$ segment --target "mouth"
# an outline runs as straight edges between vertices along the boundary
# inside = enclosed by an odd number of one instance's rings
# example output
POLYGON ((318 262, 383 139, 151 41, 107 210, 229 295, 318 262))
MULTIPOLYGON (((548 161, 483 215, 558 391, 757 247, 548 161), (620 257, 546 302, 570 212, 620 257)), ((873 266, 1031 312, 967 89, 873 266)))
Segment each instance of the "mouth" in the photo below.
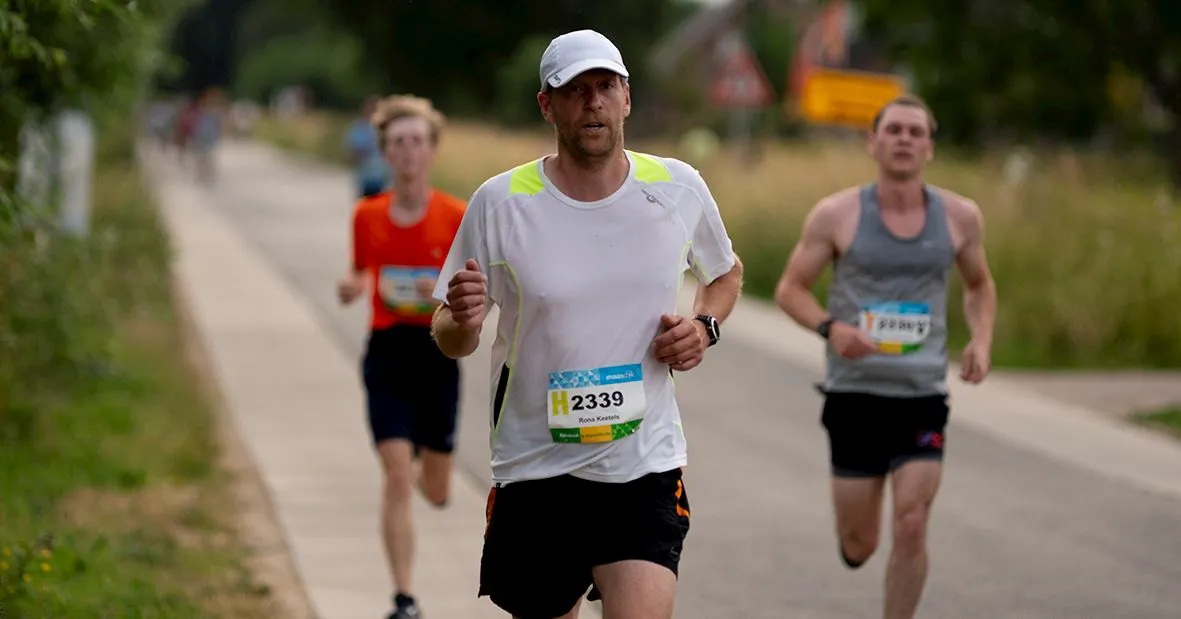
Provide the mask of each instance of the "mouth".
POLYGON ((585 130, 593 132, 601 131, 606 129, 606 125, 604 123, 596 122, 592 122, 590 123, 586 123, 581 127, 585 130))

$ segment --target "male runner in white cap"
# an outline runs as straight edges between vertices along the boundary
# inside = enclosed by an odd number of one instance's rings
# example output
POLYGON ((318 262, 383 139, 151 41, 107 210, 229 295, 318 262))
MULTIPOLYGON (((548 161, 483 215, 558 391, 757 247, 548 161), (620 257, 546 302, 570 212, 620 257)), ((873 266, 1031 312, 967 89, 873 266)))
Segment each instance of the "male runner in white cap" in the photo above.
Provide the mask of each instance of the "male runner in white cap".
POLYGON ((447 356, 464 357, 477 348, 488 301, 501 308, 493 350, 492 472, 479 592, 518 619, 576 617, 581 596, 601 594, 605 619, 671 619, 680 557, 689 526, 689 505, 681 473, 688 460, 671 373, 696 368, 740 294, 742 271, 713 198, 698 172, 681 161, 628 151, 623 146, 623 124, 630 111, 628 72, 618 49, 600 33, 582 30, 554 38, 541 59, 538 101, 543 117, 556 128, 557 152, 490 178, 474 194, 434 291, 442 304, 433 321, 437 344, 447 356), (678 293, 685 271, 692 270, 700 285, 692 316, 676 314, 678 293))

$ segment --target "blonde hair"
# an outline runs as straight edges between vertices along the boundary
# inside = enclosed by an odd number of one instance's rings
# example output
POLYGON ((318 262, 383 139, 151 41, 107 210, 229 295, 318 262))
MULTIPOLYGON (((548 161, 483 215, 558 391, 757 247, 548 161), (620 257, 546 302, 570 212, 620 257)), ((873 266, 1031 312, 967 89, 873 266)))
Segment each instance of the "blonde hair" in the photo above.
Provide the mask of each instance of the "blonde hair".
POLYGON ((435 108, 429 99, 410 95, 392 95, 377 102, 376 108, 370 119, 371 125, 377 130, 379 145, 384 150, 386 135, 386 130, 390 124, 400 119, 410 117, 420 117, 427 121, 430 128, 430 138, 433 144, 437 144, 441 133, 446 124, 445 116, 435 108))

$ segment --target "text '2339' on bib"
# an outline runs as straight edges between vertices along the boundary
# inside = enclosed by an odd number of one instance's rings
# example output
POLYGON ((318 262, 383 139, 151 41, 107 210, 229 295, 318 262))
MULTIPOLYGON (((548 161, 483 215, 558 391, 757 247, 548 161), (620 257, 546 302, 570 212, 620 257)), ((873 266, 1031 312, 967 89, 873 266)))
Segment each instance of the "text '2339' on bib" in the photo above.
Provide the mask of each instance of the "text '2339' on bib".
POLYGON ((641 424, 646 408, 641 364, 632 364, 591 369, 556 372, 549 374, 547 416, 553 441, 561 443, 600 443, 613 441, 633 434, 641 424))
POLYGON ((890 302, 866 306, 860 314, 860 326, 876 343, 880 352, 884 354, 897 355, 911 354, 922 349, 924 343, 931 329, 931 316, 928 304, 916 302, 890 302))

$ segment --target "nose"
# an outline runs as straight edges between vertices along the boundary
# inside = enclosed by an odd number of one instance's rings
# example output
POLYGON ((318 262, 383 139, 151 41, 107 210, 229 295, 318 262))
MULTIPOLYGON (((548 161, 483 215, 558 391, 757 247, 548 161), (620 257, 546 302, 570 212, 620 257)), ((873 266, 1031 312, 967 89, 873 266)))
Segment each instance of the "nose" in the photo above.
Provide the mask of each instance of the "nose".
POLYGON ((588 108, 597 108, 602 107, 604 100, 604 95, 600 90, 593 88, 586 89, 585 102, 585 106, 588 108))

